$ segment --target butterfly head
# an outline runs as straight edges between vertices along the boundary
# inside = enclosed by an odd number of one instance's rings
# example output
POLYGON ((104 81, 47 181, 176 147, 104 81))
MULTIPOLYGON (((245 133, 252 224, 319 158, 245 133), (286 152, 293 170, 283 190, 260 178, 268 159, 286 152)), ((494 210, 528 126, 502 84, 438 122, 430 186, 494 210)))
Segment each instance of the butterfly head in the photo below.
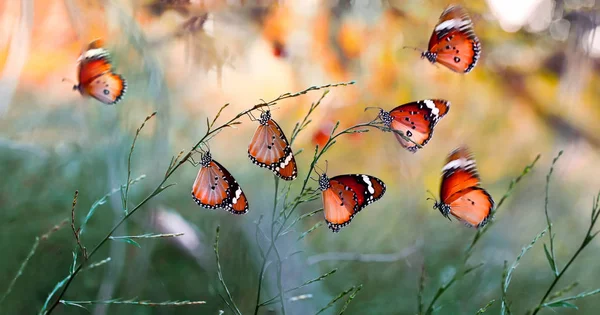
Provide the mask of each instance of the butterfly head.
POLYGON ((329 179, 325 173, 321 173, 318 180, 319 184, 319 189, 323 191, 324 191, 330 188, 331 185, 330 184, 329 179))
POLYGON ((436 200, 433 206, 433 209, 435 209, 439 210, 441 214, 445 217, 449 219, 450 207, 451 206, 440 201, 439 202, 436 200))
POLYGON ((267 111, 262 112, 260 117, 259 122, 262 125, 267 125, 269 120, 271 120, 271 114, 269 110, 265 110, 267 111))
POLYGON ((426 59, 432 63, 435 63, 437 59, 437 53, 432 52, 428 51, 424 51, 423 53, 422 51, 421 57, 422 59, 426 59))
POLYGON ((385 126, 389 127, 391 124, 393 120, 393 118, 390 113, 382 109, 380 109, 379 116, 380 120, 384 123, 385 126))
POLYGON ((200 163, 202 167, 208 167, 212 161, 212 157, 209 151, 206 151, 208 152, 202 154, 200 163))

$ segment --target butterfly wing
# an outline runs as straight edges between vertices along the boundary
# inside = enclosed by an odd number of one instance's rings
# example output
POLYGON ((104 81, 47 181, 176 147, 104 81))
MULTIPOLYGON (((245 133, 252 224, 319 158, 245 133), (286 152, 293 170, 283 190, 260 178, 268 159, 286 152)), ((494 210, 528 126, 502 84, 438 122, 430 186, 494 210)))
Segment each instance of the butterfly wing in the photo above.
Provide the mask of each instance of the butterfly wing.
POLYGON ((443 169, 443 177, 440 192, 442 207, 447 210, 442 211, 446 216, 448 212, 461 221, 470 226, 479 228, 486 224, 491 214, 494 207, 494 202, 490 194, 482 188, 479 187, 480 183, 480 179, 476 169, 476 165, 471 153, 467 148, 461 147, 451 152, 443 169))
POLYGON ((234 214, 246 214, 249 208, 249 204, 247 199, 245 195, 240 186, 235 179, 227 169, 226 169, 216 161, 212 161, 218 168, 222 172, 224 181, 228 183, 229 187, 227 194, 228 198, 224 200, 221 206, 223 208, 234 214))
MULTIPOLYGON (((423 100, 402 105, 395 108, 388 113, 393 118, 389 127, 396 130, 400 131, 419 145, 423 146, 428 143, 432 136, 434 128, 437 123, 449 110, 450 102, 438 99, 436 100, 423 100)), ((396 138, 403 147, 414 153, 418 150, 418 146, 395 134, 396 138)))
POLYGON ((349 175, 342 175, 334 177, 329 180, 330 187, 323 192, 323 199, 325 219, 329 227, 333 232, 337 232, 343 227, 349 224, 353 217, 366 206, 380 199, 384 194, 386 190, 385 184, 379 179, 372 176, 361 174, 353 174, 349 175))
POLYGON ((109 73, 111 69, 111 65, 107 58, 107 55, 103 54, 97 55, 91 55, 90 57, 80 58, 79 71, 78 79, 80 84, 84 86, 89 84, 96 78, 106 73, 109 73))
POLYGON ((490 194, 482 188, 478 187, 472 187, 460 191, 456 193, 451 197, 452 201, 449 203, 450 207, 450 214, 471 227, 475 227, 479 228, 483 226, 487 223, 492 211, 494 207, 494 202, 490 194))
POLYGON ((253 163, 260 166, 268 169, 272 171, 278 176, 285 180, 294 180, 297 176, 297 165, 291 148, 283 132, 277 123, 270 118, 265 125, 260 124, 255 133, 250 143, 248 151, 249 157, 253 163))
POLYGON ((434 62, 438 62, 456 72, 467 73, 471 71, 477 63, 481 53, 481 46, 479 40, 474 32, 472 22, 468 14, 465 9, 459 6, 454 5, 447 8, 442 14, 430 38, 428 49, 428 53, 435 56, 434 62))
POLYGON ((443 176, 440 191, 440 197, 442 202, 449 205, 453 200, 453 195, 462 190, 473 187, 478 187, 480 183, 480 179, 476 167, 475 161, 467 148, 461 147, 451 152, 446 161, 446 165, 442 168, 443 176))
POLYGON ((351 190, 347 190, 344 185, 336 181, 330 181, 330 187, 322 192, 324 215, 329 228, 334 232, 338 232, 343 227, 350 223, 350 222, 356 213, 358 208, 358 203, 356 194, 351 190))
POLYGON ((382 197, 386 190, 384 182, 377 178, 369 175, 361 174, 350 174, 346 175, 341 175, 331 178, 330 181, 335 181, 342 184, 348 189, 352 191, 356 194, 358 206, 357 212, 361 210, 369 204, 378 200, 382 197))
POLYGON ((80 60, 78 77, 79 81, 78 89, 82 94, 89 95, 102 102, 110 105, 114 104, 121 100, 126 91, 126 80, 121 76, 112 72, 112 66, 109 59, 109 53, 105 49, 101 47, 103 41, 97 40, 89 44, 88 49, 82 53, 79 59, 80 60))
POLYGON ((110 105, 115 104, 121 100, 126 91, 127 85, 125 79, 119 75, 111 72, 107 72, 96 77, 88 83, 83 85, 83 89, 85 93, 106 104, 110 105))
POLYGON ((211 161, 207 167, 202 167, 199 171, 196 179, 193 185, 192 195, 197 204, 210 209, 223 208, 235 214, 243 214, 247 212, 248 208, 248 203, 244 193, 237 182, 227 170, 215 161, 211 161))

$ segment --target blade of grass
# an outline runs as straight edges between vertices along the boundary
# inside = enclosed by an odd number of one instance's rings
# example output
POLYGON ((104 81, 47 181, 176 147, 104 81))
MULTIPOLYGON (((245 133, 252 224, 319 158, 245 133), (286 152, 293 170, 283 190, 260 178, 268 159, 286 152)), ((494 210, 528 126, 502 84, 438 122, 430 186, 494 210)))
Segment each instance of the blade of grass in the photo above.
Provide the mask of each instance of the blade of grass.
POLYGON ((476 313, 476 315, 482 314, 486 312, 489 307, 495 302, 495 300, 491 300, 491 301, 487 303, 484 307, 480 308, 476 313))
POLYGON ((353 292, 352 292, 347 300, 344 304, 338 315, 342 315, 346 310, 349 305, 356 296, 358 293, 362 288, 363 287, 361 283, 353 292))
POLYGON ((336 302, 352 292, 356 289, 356 286, 354 286, 342 292, 335 297, 324 307, 318 311, 315 315, 317 315, 325 311, 334 305, 336 302))

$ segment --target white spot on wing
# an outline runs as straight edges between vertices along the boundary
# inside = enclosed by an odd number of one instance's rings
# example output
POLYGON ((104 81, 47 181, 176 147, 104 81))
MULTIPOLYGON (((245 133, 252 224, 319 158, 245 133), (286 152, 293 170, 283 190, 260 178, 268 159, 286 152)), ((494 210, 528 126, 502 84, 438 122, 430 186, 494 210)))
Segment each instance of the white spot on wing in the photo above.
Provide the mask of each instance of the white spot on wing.
POLYGON ((449 30, 455 28, 461 30, 462 30, 470 25, 471 23, 470 19, 453 19, 449 20, 446 20, 439 24, 435 27, 435 31, 438 32, 446 29, 449 30))
POLYGON ((475 160, 469 160, 462 158, 459 159, 450 161, 443 167, 442 172, 446 172, 447 170, 459 168, 466 168, 475 164, 475 160))
POLYGON ((232 204, 236 204, 238 200, 241 195, 242 191, 241 188, 238 187, 238 188, 235 193, 235 197, 232 200, 232 204))
POLYGON ((433 115, 437 117, 439 114, 439 110, 436 106, 434 102, 431 100, 424 100, 425 105, 431 110, 433 115))
POLYGON ((78 61, 80 61, 84 59, 92 58, 97 56, 108 55, 108 51, 106 49, 102 48, 97 48, 95 49, 91 49, 86 51, 79 57, 78 61))
POLYGON ((370 179, 367 175, 362 175, 363 181, 368 185, 367 189, 368 191, 371 195, 375 193, 375 191, 373 187, 372 183, 370 179))

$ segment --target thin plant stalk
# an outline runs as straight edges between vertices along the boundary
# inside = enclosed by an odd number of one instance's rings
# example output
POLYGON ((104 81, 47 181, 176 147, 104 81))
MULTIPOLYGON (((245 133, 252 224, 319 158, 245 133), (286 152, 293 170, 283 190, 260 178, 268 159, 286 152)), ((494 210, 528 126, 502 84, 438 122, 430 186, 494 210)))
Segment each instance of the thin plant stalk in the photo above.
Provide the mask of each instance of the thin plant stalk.
POLYGON ((216 234, 214 246, 214 250, 216 258, 217 270, 217 272, 219 280, 223 287, 226 293, 229 300, 230 304, 228 303, 233 309, 236 314, 241 315, 241 313, 239 309, 235 303, 229 290, 224 280, 221 268, 219 254, 219 232, 220 228, 218 225, 216 229, 216 234))

